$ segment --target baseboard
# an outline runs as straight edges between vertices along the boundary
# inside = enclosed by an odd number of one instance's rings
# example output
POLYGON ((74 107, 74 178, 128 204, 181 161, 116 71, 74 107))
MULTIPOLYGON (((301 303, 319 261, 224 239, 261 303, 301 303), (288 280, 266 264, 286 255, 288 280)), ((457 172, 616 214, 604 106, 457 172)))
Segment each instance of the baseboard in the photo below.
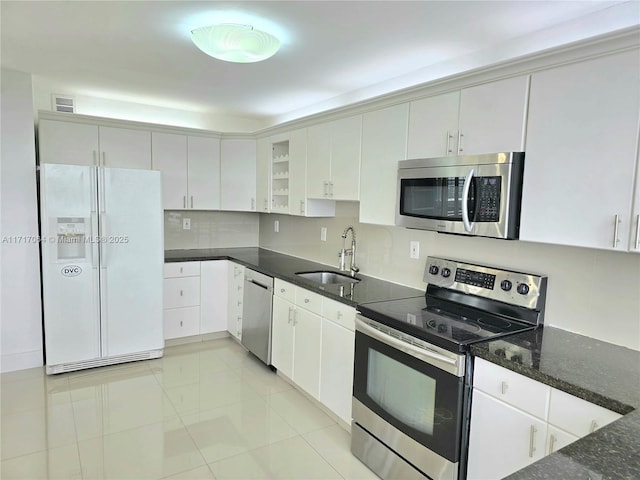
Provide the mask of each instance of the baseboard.
POLYGON ((191 336, 169 339, 165 339, 165 347, 176 346, 202 342, 224 338, 226 338, 230 336, 229 332, 225 331, 220 332, 216 332, 196 335, 191 336))
POLYGON ((0 356, 0 372, 3 373, 28 369, 36 367, 40 367, 44 365, 43 358, 43 350, 37 350, 12 354, 4 354, 0 356))

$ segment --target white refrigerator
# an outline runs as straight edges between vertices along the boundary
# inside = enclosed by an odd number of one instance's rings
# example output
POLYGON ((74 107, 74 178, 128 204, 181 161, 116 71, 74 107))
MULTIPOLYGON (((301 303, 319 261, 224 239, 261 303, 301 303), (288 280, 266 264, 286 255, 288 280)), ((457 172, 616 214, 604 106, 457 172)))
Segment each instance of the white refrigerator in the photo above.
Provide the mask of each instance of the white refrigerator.
POLYGON ((163 334, 162 285, 164 254, 161 173, 156 171, 49 164, 40 166, 41 239, 46 372, 50 374, 162 356, 164 344, 163 334))

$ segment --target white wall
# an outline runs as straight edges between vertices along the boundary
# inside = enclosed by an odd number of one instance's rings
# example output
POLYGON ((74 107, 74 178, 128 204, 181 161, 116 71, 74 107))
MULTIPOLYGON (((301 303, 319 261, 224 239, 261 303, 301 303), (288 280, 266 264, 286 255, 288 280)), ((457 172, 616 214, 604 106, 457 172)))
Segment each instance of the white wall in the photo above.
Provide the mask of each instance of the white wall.
POLYGON ((118 119, 216 131, 221 132, 253 132, 268 126, 266 120, 255 117, 231 115, 224 112, 215 112, 182 105, 167 105, 167 99, 163 99, 156 104, 147 103, 143 104, 135 99, 111 98, 102 95, 98 92, 92 94, 79 92, 72 86, 56 83, 34 75, 33 80, 34 109, 52 111, 51 94, 75 96, 76 113, 81 114, 118 119))
POLYGON ((1 73, 1 183, 1 232, 2 236, 0 314, 0 371, 4 372, 43 365, 42 328, 39 259, 39 246, 37 242, 13 241, 12 236, 38 236, 34 126, 31 75, 2 68, 1 73))
POLYGON ((265 248, 327 264, 337 268, 342 232, 347 225, 354 225, 357 236, 357 263, 363 274, 422 289, 427 286, 422 280, 427 255, 434 255, 549 275, 546 324, 640 351, 640 255, 524 242, 449 235, 394 227, 386 227, 358 223, 358 203, 339 203, 336 218, 322 219, 310 219, 281 215, 260 215, 260 246, 265 248), (409 259, 409 242, 415 240, 420 241, 420 259, 409 259), (328 227, 327 242, 320 241, 320 227, 328 227), (280 220, 279 233, 274 233, 273 220, 280 220))

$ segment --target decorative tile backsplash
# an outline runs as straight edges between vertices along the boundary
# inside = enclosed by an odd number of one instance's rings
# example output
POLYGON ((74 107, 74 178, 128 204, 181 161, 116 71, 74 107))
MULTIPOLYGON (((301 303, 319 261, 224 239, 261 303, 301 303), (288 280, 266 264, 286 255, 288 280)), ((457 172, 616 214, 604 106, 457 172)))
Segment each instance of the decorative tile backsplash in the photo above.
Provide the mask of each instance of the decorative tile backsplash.
POLYGON ((247 247, 258 247, 259 229, 259 213, 234 212, 204 211, 164 211, 164 238, 166 250, 179 249, 212 248, 247 247), (184 228, 185 219, 189 224, 189 229, 184 228))

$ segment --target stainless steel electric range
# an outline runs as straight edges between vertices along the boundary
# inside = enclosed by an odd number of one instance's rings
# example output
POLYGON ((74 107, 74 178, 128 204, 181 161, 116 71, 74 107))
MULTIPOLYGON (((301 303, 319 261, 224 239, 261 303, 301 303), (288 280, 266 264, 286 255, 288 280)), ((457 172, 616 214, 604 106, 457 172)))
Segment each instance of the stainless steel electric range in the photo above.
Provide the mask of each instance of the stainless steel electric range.
POLYGON ((358 305, 356 328, 352 422, 352 452, 383 479, 465 479, 472 376, 472 363, 468 354, 471 344, 539 327, 543 324, 547 277, 428 256, 424 277, 427 288, 424 296, 358 305))

